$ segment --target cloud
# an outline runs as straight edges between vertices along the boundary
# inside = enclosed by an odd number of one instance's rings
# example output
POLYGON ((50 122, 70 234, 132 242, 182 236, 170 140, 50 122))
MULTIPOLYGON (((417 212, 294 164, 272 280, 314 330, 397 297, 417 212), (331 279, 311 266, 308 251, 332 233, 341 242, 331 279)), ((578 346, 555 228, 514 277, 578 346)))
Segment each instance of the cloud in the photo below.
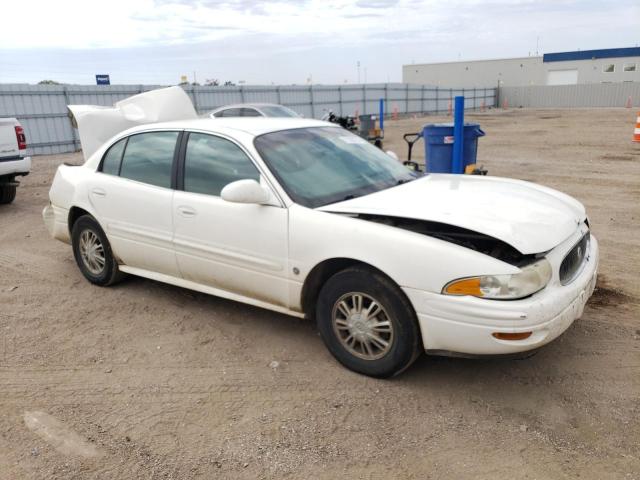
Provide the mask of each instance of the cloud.
POLYGON ((382 9, 387 8, 391 8, 399 4, 399 0, 359 0, 354 4, 358 7, 363 8, 372 8, 376 9, 378 8, 382 9))
POLYGON ((233 10, 260 16, 268 15, 270 10, 274 8, 291 7, 303 8, 309 4, 312 0, 271 0, 267 2, 260 0, 154 0, 155 5, 162 7, 169 5, 177 5, 188 6, 197 9, 228 10, 233 10))
MULTIPOLYGON (((528 55, 535 50, 538 36, 540 52, 631 46, 638 42, 637 29, 640 7, 637 0, 618 0, 614 3, 591 0, 451 0, 444 2, 429 0, 112 0, 97 3, 84 0, 21 0, 21 9, 30 12, 28 36, 22 22, 5 22, 0 30, 0 81, 35 81, 51 77, 64 81, 91 82, 93 73, 118 72, 114 80, 123 83, 172 83, 182 74, 198 70, 204 78, 241 79, 254 83, 303 82, 312 73, 315 81, 332 82, 355 81, 357 77, 356 62, 360 61, 371 81, 400 80, 401 64, 528 55)), ((0 3, 0 17, 12 17, 7 2, 0 3)))
MULTIPOLYGON (((434 0, 124 0, 111 0, 99 3, 80 0, 21 0, 22 10, 34 12, 29 18, 29 35, 23 35, 23 25, 19 22, 6 22, 0 30, 0 48, 126 48, 200 42, 214 42, 246 35, 259 34, 283 38, 322 35, 361 45, 384 34, 389 39, 408 38, 409 32, 416 32, 415 41, 449 35, 452 43, 458 43, 471 32, 476 36, 496 35, 496 40, 511 43, 521 41, 524 35, 543 36, 550 30, 565 29, 565 40, 570 40, 575 29, 590 26, 602 40, 602 33, 610 27, 601 20, 605 15, 623 28, 625 23, 640 17, 637 0, 619 0, 613 4, 591 0, 451 0, 445 3, 434 0)), ((2 4, 0 11, 1 15, 8 7, 2 4)))
POLYGON ((351 14, 345 14, 344 13, 343 18, 352 19, 373 18, 379 18, 384 17, 384 14, 380 13, 353 13, 351 14))

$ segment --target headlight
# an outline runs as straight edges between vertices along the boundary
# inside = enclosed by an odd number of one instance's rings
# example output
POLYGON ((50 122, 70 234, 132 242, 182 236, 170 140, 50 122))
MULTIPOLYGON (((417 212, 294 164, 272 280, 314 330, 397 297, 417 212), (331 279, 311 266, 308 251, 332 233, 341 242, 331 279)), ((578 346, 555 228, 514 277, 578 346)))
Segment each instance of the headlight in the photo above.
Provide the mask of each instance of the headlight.
POLYGON ((551 264, 544 258, 522 268, 520 273, 515 274, 469 277, 455 280, 447 284, 442 290, 443 294, 460 296, 467 295, 491 299, 509 300, 522 298, 533 294, 545 287, 551 278, 552 274, 551 264))

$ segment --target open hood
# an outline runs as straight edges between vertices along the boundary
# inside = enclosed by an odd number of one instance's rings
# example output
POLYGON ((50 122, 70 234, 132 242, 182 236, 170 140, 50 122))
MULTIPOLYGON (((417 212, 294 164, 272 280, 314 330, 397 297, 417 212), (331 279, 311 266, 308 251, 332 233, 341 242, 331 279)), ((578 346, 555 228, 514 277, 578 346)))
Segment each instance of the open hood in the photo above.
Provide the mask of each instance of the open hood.
POLYGON ((495 177, 432 174, 402 185, 353 199, 325 206, 318 209, 329 212, 378 215, 436 222, 456 226, 494 237, 512 246, 523 254, 541 253, 552 249, 570 236, 586 216, 584 208, 578 201, 560 192, 528 182, 495 177))
POLYGON ((118 102, 112 107, 85 105, 72 105, 68 106, 73 125, 78 129, 82 148, 85 161, 108 140, 115 135, 129 128, 144 124, 197 118, 197 114, 187 93, 181 87, 175 86, 150 91, 135 95, 118 102))

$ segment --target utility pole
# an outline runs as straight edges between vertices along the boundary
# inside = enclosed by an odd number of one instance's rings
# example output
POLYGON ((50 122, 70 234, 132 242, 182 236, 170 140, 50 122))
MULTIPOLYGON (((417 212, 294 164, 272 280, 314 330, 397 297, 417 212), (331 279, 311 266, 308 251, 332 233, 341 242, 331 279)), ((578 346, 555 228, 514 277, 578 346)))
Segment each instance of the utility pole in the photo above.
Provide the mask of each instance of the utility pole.
POLYGON ((358 59, 357 64, 357 82, 359 85, 360 81, 360 62, 358 59))

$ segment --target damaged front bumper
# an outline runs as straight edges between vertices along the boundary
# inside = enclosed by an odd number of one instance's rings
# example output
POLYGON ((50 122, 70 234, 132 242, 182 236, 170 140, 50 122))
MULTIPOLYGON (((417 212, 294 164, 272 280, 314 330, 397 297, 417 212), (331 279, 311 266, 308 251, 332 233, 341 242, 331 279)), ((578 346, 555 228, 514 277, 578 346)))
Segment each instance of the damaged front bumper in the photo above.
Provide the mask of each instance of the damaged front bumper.
POLYGON ((595 288, 599 256, 598 241, 591 235, 588 257, 581 271, 572 282, 562 286, 558 277, 558 266, 579 237, 573 237, 546 255, 554 267, 554 276, 547 287, 528 298, 508 301, 489 300, 468 296, 457 297, 404 288, 417 313, 425 350, 429 353, 451 353, 469 355, 489 355, 518 353, 538 348, 550 342, 559 336, 577 319, 581 317, 585 305, 595 288), (518 340, 506 340, 495 338, 493 333, 518 333, 531 332, 529 338, 518 340))

